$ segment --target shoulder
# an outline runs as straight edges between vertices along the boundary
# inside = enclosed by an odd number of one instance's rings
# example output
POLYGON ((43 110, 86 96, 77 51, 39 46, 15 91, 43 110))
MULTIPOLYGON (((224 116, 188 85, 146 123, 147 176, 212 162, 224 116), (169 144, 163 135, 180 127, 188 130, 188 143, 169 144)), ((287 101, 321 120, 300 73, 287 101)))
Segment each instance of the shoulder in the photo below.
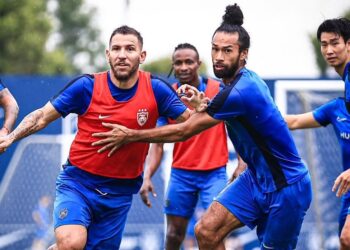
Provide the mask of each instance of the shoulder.
POLYGON ((159 89, 163 90, 162 89, 166 90, 170 89, 173 90, 173 88, 169 81, 159 76, 151 74, 151 83, 154 90, 159 89))
POLYGON ((88 74, 85 74, 77 76, 76 77, 70 80, 58 94, 53 97, 54 99, 59 96, 63 93, 80 93, 84 91, 84 89, 89 89, 87 90, 92 91, 94 80, 94 75, 88 74))
POLYGON ((332 99, 325 103, 326 104, 321 105, 321 109, 322 107, 325 108, 330 108, 335 109, 340 107, 343 106, 344 102, 344 98, 343 97, 340 97, 332 99))
POLYGON ((80 75, 74 78, 68 83, 66 87, 70 85, 81 85, 86 87, 88 84, 88 86, 92 86, 94 82, 95 76, 92 74, 82 74, 84 75, 80 75))
POLYGON ((202 81, 207 84, 210 85, 219 86, 223 86, 224 84, 220 81, 213 78, 207 77, 202 77, 202 81))

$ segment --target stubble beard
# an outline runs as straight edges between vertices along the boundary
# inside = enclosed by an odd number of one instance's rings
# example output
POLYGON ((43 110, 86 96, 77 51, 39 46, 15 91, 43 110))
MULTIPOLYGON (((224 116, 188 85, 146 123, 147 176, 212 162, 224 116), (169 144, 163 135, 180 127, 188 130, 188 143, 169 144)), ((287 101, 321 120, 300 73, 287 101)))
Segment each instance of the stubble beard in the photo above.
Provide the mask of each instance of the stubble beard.
POLYGON ((222 70, 215 70, 215 68, 213 65, 213 70, 216 77, 224 80, 233 78, 237 71, 239 67, 239 62, 238 60, 230 66, 228 67, 226 67, 222 70))
POLYGON ((113 66, 111 62, 109 63, 113 74, 118 81, 126 81, 130 79, 135 73, 136 72, 137 72, 139 67, 139 63, 135 64, 130 70, 129 72, 125 72, 121 73, 114 67, 113 66))

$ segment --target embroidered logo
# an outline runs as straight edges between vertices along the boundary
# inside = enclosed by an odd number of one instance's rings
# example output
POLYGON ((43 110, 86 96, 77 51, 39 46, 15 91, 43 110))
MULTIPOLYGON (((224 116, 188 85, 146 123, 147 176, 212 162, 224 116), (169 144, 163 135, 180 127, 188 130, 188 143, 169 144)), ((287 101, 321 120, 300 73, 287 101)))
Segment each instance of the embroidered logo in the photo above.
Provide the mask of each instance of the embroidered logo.
POLYGON ((59 217, 60 219, 64 219, 68 214, 68 209, 66 208, 64 208, 60 210, 59 213, 59 217))
POLYGON ((348 119, 344 118, 338 116, 336 120, 339 122, 342 122, 347 120, 348 119))
POLYGON ((147 122, 149 113, 148 113, 147 109, 139 109, 137 113, 137 121, 140 126, 142 126, 147 122))
POLYGON ((110 115, 106 115, 104 116, 100 114, 98 117, 100 119, 105 119, 110 117, 110 115))

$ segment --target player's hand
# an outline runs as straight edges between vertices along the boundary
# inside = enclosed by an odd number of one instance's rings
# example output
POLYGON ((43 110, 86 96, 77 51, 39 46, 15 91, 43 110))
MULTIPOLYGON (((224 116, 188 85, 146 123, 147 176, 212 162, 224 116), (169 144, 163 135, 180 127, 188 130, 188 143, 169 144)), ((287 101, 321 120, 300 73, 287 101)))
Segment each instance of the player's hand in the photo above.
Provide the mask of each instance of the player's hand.
POLYGON ((350 187, 350 169, 348 169, 340 174, 336 179, 332 188, 332 192, 336 192, 336 196, 339 197, 345 194, 349 191, 350 187))
POLYGON ((145 178, 143 182, 143 184, 140 190, 140 195, 142 200, 146 206, 151 207, 152 205, 148 195, 150 193, 148 192, 152 193, 153 198, 154 197, 158 196, 157 195, 154 190, 154 187, 152 182, 149 178, 145 178))
POLYGON ((5 127, 4 127, 0 129, 0 137, 3 137, 8 135, 9 134, 9 130, 5 127))
POLYGON ((247 165, 239 156, 238 158, 238 162, 237 166, 232 175, 230 179, 229 178, 229 183, 230 183, 236 179, 241 174, 246 170, 247 166, 247 165))
POLYGON ((118 149, 123 145, 129 142, 128 140, 129 136, 129 134, 131 130, 121 125, 108 123, 102 123, 103 126, 112 130, 105 132, 93 133, 92 136, 95 137, 104 138, 92 143, 92 146, 102 146, 100 145, 104 146, 98 150, 99 151, 96 152, 101 153, 107 150, 110 150, 108 154, 108 158, 109 157, 118 149))
POLYGON ((5 152, 9 146, 13 143, 13 139, 9 136, 8 135, 6 136, 0 137, 0 154, 5 152))
POLYGON ((210 100, 209 98, 205 96, 204 92, 199 91, 196 87, 189 85, 185 84, 180 86, 177 91, 178 95, 180 96, 182 101, 187 104, 193 108, 198 112, 203 112, 207 107, 210 100))

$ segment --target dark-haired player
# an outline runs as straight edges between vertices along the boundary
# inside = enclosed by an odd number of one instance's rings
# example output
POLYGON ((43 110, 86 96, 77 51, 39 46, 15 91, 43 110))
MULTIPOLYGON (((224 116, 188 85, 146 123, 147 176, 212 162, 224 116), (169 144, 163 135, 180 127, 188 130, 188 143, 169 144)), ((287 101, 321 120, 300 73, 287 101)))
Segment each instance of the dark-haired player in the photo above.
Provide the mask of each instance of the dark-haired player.
POLYGON ((0 78, 0 107, 2 107, 4 111, 4 122, 1 129, 0 130, 0 137, 8 135, 11 132, 17 118, 19 110, 18 105, 15 99, 3 82, 2 82, 0 78))
POLYGON ((4 150, 14 142, 45 127, 51 122, 62 116, 72 113, 78 114, 78 132, 71 146, 68 160, 57 179, 56 186, 56 197, 54 207, 54 218, 55 234, 57 246, 52 246, 51 249, 119 249, 120 243, 128 212, 131 206, 132 195, 138 192, 142 183, 143 164, 149 147, 149 143, 134 143, 121 148, 108 158, 107 153, 101 154, 96 154, 96 149, 90 144, 97 140, 91 136, 93 131, 106 131, 101 122, 107 122, 122 123, 127 126, 137 129, 155 127, 157 119, 159 115, 182 121, 188 118, 190 112, 171 87, 148 73, 139 70, 139 64, 145 60, 146 53, 143 49, 143 39, 139 32, 127 26, 121 26, 113 31, 110 38, 109 47, 106 51, 106 57, 110 66, 110 70, 105 72, 82 76, 75 79, 70 83, 49 102, 43 107, 27 115, 14 131, 6 137, 0 138, 0 150, 4 150))
POLYGON ((250 41, 249 35, 243 27, 243 13, 236 4, 227 7, 222 23, 215 31, 212 38, 212 59, 214 72, 217 77, 221 78, 226 85, 214 98, 205 112, 197 113, 190 117, 185 123, 170 125, 148 130, 133 130, 119 125, 109 124, 105 126, 113 128, 111 132, 94 134, 95 136, 108 137, 95 144, 111 143, 102 150, 109 148, 117 148, 122 144, 136 141, 159 142, 165 142, 182 140, 213 126, 224 120, 227 125, 229 135, 238 153, 249 167, 234 181, 222 191, 203 216, 196 226, 196 235, 200 249, 217 249, 225 237, 233 230, 246 225, 253 229, 257 225, 257 233, 263 249, 295 249, 303 220, 312 198, 312 193, 309 173, 299 155, 289 130, 274 102, 264 81, 255 73, 245 67, 250 41))
MULTIPOLYGON (((225 124, 222 122, 205 131, 182 142, 175 143, 173 151, 173 159, 170 177, 165 199, 164 210, 167 219, 166 242, 166 249, 179 249, 184 239, 189 220, 194 213, 198 199, 205 209, 207 209, 217 194, 223 189, 227 182, 226 168, 226 164, 228 160, 227 137, 225 130, 225 124)), ((198 72, 201 63, 197 49, 192 45, 187 43, 183 43, 176 46, 172 56, 172 64, 175 75, 179 81, 173 84, 173 89, 177 89, 184 84, 190 85, 205 93, 205 95, 211 99, 219 92, 221 83, 212 79, 199 76, 198 72)), ((148 192, 155 194, 151 178, 159 167, 163 153, 163 143, 153 143, 150 150, 149 163, 145 170, 144 177, 144 182, 141 188, 140 193, 142 199, 147 206, 152 206, 148 196, 148 192)), ((163 118, 158 120, 158 126, 162 126, 173 122, 163 118)))
POLYGON ((290 129, 294 129, 311 128, 325 126, 332 124, 341 148, 342 155, 343 171, 337 178, 332 189, 338 197, 342 196, 342 206, 339 218, 339 230, 341 250, 350 249, 350 193, 348 192, 350 188, 350 97, 350 20, 343 18, 325 20, 319 27, 317 31, 317 37, 320 43, 322 55, 326 61, 342 78, 345 83, 345 98, 341 97, 332 100, 316 109, 312 112, 308 112, 303 114, 285 116, 285 119, 290 129))

